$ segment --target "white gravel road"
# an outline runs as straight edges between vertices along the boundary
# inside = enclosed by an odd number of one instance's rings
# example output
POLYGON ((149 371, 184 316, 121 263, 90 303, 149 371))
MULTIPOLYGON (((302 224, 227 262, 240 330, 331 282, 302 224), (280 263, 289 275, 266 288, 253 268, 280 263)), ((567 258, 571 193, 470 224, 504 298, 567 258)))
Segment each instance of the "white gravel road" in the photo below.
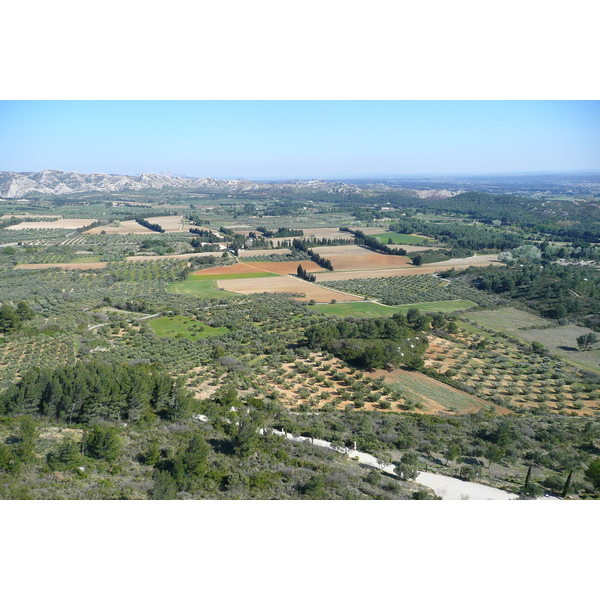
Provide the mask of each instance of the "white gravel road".
MULTIPOLYGON (((463 481, 452 477, 426 472, 420 472, 414 481, 433 490, 435 494, 445 500, 511 500, 519 497, 515 494, 509 493, 502 490, 481 484, 463 481)), ((367 453, 351 450, 336 448, 329 442, 315 438, 314 445, 322 446, 347 453, 352 458, 357 457, 359 463, 365 464, 380 469, 380 465, 375 457, 367 453)), ((273 429, 272 433, 282 436, 294 441, 303 442, 312 439, 302 436, 296 436, 273 429)), ((387 464, 382 470, 391 474, 395 474, 395 467, 387 464)))

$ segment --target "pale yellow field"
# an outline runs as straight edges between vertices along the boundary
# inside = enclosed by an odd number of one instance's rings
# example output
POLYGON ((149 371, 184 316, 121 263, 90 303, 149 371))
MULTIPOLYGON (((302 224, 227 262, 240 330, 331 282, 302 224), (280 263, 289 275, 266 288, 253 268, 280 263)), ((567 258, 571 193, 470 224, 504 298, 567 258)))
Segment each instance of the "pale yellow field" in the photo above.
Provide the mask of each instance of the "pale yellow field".
POLYGON ((91 262, 89 263, 51 263, 29 264, 20 264, 15 266, 14 269, 23 270, 47 269, 54 268, 58 268, 66 270, 78 270, 76 269, 84 270, 105 268, 107 262, 91 262))
MULTIPOLYGON (((404 268, 390 269, 377 269, 357 271, 343 271, 325 272, 318 275, 319 282, 324 281, 333 281, 354 279, 377 278, 423 274, 429 274, 446 270, 451 267, 430 266, 422 267, 413 267, 409 266, 404 268)), ((457 270, 465 268, 467 266, 453 266, 457 270)))
POLYGON ((204 257, 208 256, 219 257, 222 255, 222 252, 206 252, 204 253, 196 253, 174 254, 157 255, 147 256, 134 256, 128 257, 124 260, 131 262, 135 262, 153 260, 183 259, 188 259, 200 256, 204 257))
POLYGON ((61 215, 51 215, 29 214, 7 214, 0 217, 0 220, 6 220, 12 218, 34 218, 43 219, 47 218, 54 219, 61 218, 61 215))
POLYGON ((225 290, 242 294, 250 294, 267 292, 272 293, 292 293, 296 299, 307 301, 313 299, 317 302, 330 302, 333 298, 337 301, 358 301, 364 299, 361 297, 327 289, 294 277, 288 276, 281 276, 279 277, 271 277, 244 279, 233 279, 217 280, 218 287, 225 290))
POLYGON ((108 234, 149 234, 156 233, 139 224, 134 220, 120 222, 119 226, 104 225, 82 232, 85 234, 93 234, 91 235, 100 234, 104 230, 108 234))
POLYGON ((160 225, 164 229, 166 233, 171 233, 175 232, 188 231, 190 227, 195 227, 188 223, 182 224, 182 217, 177 215, 173 216, 165 216, 148 218, 147 221, 153 224, 160 225))
POLYGON ((60 219, 52 221, 45 221, 25 222, 7 227, 8 230, 43 229, 76 229, 87 226, 95 221, 92 219, 60 219))
POLYGON ((503 264, 498 259, 498 254, 488 254, 486 255, 477 255, 465 258, 457 258, 435 263, 430 263, 430 266, 437 266, 450 268, 460 266, 460 267, 475 266, 488 266, 494 264, 499 265, 503 264))
POLYGON ((280 255, 290 254, 290 248, 276 248, 274 249, 270 249, 246 250, 240 251, 240 256, 248 256, 257 257, 271 255, 271 254, 280 255))
POLYGON ((323 228, 302 228, 304 232, 304 237, 307 238, 313 237, 318 238, 343 239, 349 239, 353 237, 353 235, 347 232, 340 232, 338 228, 331 228, 325 227, 323 228))

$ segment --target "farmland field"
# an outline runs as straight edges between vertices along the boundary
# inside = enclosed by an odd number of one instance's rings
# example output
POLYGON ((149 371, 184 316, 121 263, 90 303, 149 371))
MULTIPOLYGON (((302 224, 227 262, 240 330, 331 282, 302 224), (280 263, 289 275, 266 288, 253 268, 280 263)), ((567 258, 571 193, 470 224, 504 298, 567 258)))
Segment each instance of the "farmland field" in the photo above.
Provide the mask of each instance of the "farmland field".
POLYGON ((380 269, 396 267, 396 268, 405 267, 410 263, 410 259, 404 256, 381 254, 356 245, 334 247, 330 246, 316 247, 312 250, 323 257, 330 260, 335 271, 364 270, 365 268, 380 269))
POLYGON ((429 263, 433 266, 438 266, 448 268, 457 267, 461 268, 471 266, 487 266, 494 265, 501 266, 504 264, 498 260, 498 254, 483 254, 464 258, 455 258, 435 263, 429 263))
POLYGON ((391 372, 381 370, 368 374, 373 378, 383 376, 386 382, 390 384, 402 394, 403 398, 424 405, 423 411, 431 414, 454 412, 462 413, 469 412, 477 412, 485 406, 493 406, 492 404, 476 397, 457 390, 450 386, 432 379, 420 373, 408 371, 401 369, 395 369, 391 372))
MULTIPOLYGON (((134 220, 130 220, 128 221, 122 221, 118 226, 113 224, 99 226, 82 233, 85 235, 101 234, 103 230, 108 234, 156 234, 156 233, 139 224, 134 220)), ((88 225, 93 221, 89 221, 88 225)))
POLYGON ((581 335, 591 333, 590 329, 573 325, 568 325, 554 328, 544 329, 534 329, 516 332, 515 335, 530 341, 536 341, 541 343, 545 346, 552 352, 560 356, 569 362, 574 363, 579 366, 600 373, 600 350, 579 351, 577 345, 576 338, 581 335))
POLYGON ((245 257, 256 257, 272 255, 272 254, 279 255, 283 255, 290 254, 290 248, 275 248, 273 249, 259 249, 255 250, 249 249, 240 251, 240 258, 245 257))
POLYGON ((185 225, 182 221, 182 216, 176 215, 172 216, 152 217, 147 219, 148 222, 159 225, 165 230, 165 233, 171 233, 184 231, 188 231, 190 227, 190 224, 186 222, 185 225))
POLYGON ((321 267, 312 261, 295 261, 293 262, 250 262, 238 263, 233 265, 218 267, 213 267, 201 270, 195 272, 194 275, 223 275, 253 273, 267 273, 279 275, 296 275, 298 264, 301 264, 305 270, 312 273, 316 273, 324 271, 321 267))
POLYGON ((27 229, 76 229, 87 226, 95 221, 92 219, 57 219, 59 220, 47 221, 24 222, 13 225, 6 228, 7 230, 16 231, 27 229))
POLYGON ((474 313, 469 316, 470 320, 489 328, 513 333, 525 327, 543 327, 551 325, 553 322, 528 312, 509 307, 488 311, 479 311, 474 313))
POLYGON ((235 265, 211 267, 195 271, 192 275, 193 277, 204 276, 222 275, 241 274, 249 274, 259 272, 256 268, 251 266, 246 263, 236 263, 235 265))
POLYGON ((325 315, 333 314, 342 317, 367 317, 369 318, 390 316, 398 312, 407 312, 409 308, 416 308, 422 311, 443 312, 452 312, 469 308, 477 305, 474 302, 461 300, 447 300, 449 301, 427 302, 413 304, 389 306, 373 302, 358 302, 321 305, 310 307, 325 315))
POLYGON ((108 264, 105 262, 85 262, 64 263, 51 263, 29 264, 20 264, 15 266, 14 269, 23 270, 43 269, 58 268, 67 270, 86 269, 99 269, 103 268, 108 264))
POLYGON ((164 316, 149 321, 148 324, 158 337, 198 339, 217 336, 228 332, 228 329, 224 327, 212 327, 204 323, 182 316, 164 316))
POLYGON ((350 239, 354 237, 352 233, 344 232, 339 231, 339 228, 331 227, 323 227, 321 228, 303 228, 305 238, 315 237, 316 238, 343 239, 350 239))
POLYGON ((411 234, 403 234, 392 232, 385 232, 371 235, 371 237, 377 238, 385 244, 388 244, 388 240, 391 239, 393 244, 419 245, 428 240, 432 240, 432 238, 411 234))
POLYGON ((213 280, 226 279, 247 279, 267 277, 278 277, 278 274, 266 272, 258 272, 239 273, 212 274, 198 275, 193 274, 188 277, 189 281, 213 280))
POLYGON ((37 264, 56 264, 65 263, 67 259, 69 263, 91 263, 104 262, 100 256, 92 254, 82 254, 78 253, 74 256, 70 254, 66 256, 64 253, 57 253, 48 252, 40 256, 40 254, 30 255, 24 257, 19 260, 19 264, 34 264, 30 261, 33 259, 37 264))
MULTIPOLYGON (((244 294, 250 294, 267 292, 270 293, 287 293, 300 300, 314 300, 317 302, 329 302, 333 299, 339 302, 344 301, 350 301, 363 299, 357 296, 329 289, 310 283, 298 278, 290 276, 280 277, 272 277, 256 279, 247 279, 217 280, 217 286, 229 291, 244 294)), ((208 283, 206 282, 190 282, 193 283, 208 283)))
POLYGON ((157 255, 149 256, 137 255, 139 256, 130 256, 125 259, 129 262, 136 262, 154 260, 177 259, 188 259, 199 256, 206 257, 211 256, 216 257, 220 257, 222 254, 222 252, 206 252, 204 253, 196 253, 174 254, 157 255))
POLYGON ((184 281, 179 281, 168 284, 167 291, 171 293, 184 294, 188 294, 200 298, 229 298, 237 296, 236 294, 219 289, 218 282, 213 280, 188 280, 184 281))
POLYGON ((432 274, 446 270, 445 267, 436 266, 422 267, 416 267, 405 265, 401 268, 392 269, 388 268, 365 270, 363 264, 363 270, 349 271, 344 272, 340 271, 327 272, 320 274, 318 278, 319 282, 324 281, 342 281, 354 279, 363 279, 398 276, 403 276, 421 274, 432 274))

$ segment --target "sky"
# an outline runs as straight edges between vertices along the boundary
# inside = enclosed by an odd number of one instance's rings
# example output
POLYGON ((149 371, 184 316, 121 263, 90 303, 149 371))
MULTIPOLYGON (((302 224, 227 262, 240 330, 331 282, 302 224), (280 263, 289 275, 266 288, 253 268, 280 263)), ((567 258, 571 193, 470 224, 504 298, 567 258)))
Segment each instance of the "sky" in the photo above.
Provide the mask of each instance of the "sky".
POLYGON ((148 172, 200 177, 266 179, 349 178, 439 174, 479 174, 600 169, 600 100, 449 101, 385 100, 262 101, 256 100, 120 101, 0 100, 0 171, 40 171, 47 168, 84 173, 98 172, 132 175, 148 172))

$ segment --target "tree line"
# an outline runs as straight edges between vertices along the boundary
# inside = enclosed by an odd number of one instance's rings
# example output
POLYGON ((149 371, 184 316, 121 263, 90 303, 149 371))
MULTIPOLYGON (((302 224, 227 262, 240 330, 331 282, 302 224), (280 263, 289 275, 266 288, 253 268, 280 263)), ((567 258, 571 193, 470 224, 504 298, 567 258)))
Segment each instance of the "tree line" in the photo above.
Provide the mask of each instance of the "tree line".
POLYGON ((27 302, 20 300, 15 307, 8 303, 3 303, 0 309, 0 332, 5 334, 18 331, 22 326, 24 322, 30 320, 35 316, 35 312, 31 308, 27 302))
POLYGON ((315 263, 324 268, 330 271, 333 271, 333 266, 330 260, 321 256, 317 253, 312 251, 304 240, 294 239, 293 242, 293 246, 297 251, 306 253, 315 263))
POLYGON ((145 219, 140 218, 136 218, 136 222, 146 228, 160 233, 165 233, 165 231, 163 227, 158 224, 155 224, 151 223, 145 219))
POLYGON ((347 227, 340 227, 339 230, 353 234, 358 243, 379 252, 390 255, 406 255, 406 250, 401 248, 393 249, 388 246, 376 238, 366 235, 360 230, 352 230, 347 227))
POLYGON ((34 368, 26 372, 18 382, 10 386, 0 397, 0 414, 11 415, 42 415, 70 423, 87 423, 95 419, 101 419, 117 421, 151 422, 159 418, 170 420, 190 416, 193 404, 193 400, 181 381, 175 380, 168 374, 146 364, 111 364, 99 361, 90 361, 48 369, 34 368))

